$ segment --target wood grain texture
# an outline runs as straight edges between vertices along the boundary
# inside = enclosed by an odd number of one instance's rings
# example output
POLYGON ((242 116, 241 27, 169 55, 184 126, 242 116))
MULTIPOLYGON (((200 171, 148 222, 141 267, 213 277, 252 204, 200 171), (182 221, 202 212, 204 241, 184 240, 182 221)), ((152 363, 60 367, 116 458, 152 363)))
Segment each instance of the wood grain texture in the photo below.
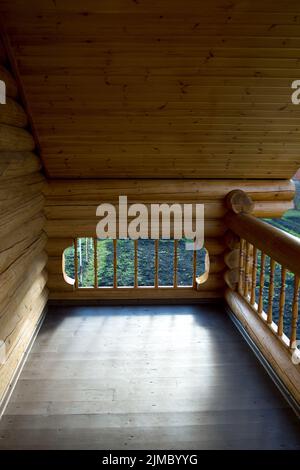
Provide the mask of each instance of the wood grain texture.
POLYGON ((46 219, 43 214, 44 202, 42 191, 45 179, 41 172, 41 164, 39 158, 32 151, 35 146, 33 138, 28 128, 28 117, 21 104, 18 100, 18 92, 16 82, 7 69, 2 66, 6 60, 6 54, 1 54, 0 44, 0 79, 5 80, 7 95, 7 103, 0 106, 0 251, 0 338, 4 355, 4 362, 0 366, 0 406, 5 396, 9 393, 13 379, 34 333, 44 310, 48 299, 47 276, 45 269, 47 261, 47 256, 44 250, 47 241, 47 237, 44 231, 46 219))
POLYGON ((28 123, 28 118, 21 105, 20 105, 15 101, 9 98, 7 98, 5 105, 0 106, 0 124, 6 124, 17 127, 26 127, 28 123))
POLYGON ((300 400, 300 368, 299 364, 294 364, 291 359, 291 352, 277 337, 271 330, 267 324, 261 319, 242 296, 228 288, 225 294, 225 298, 229 306, 242 324, 266 359, 286 386, 289 392, 299 404, 300 400))
POLYGON ((13 230, 18 230, 19 226, 24 224, 38 215, 40 215, 44 205, 44 200, 41 194, 40 194, 35 197, 30 199, 24 203, 19 203, 16 208, 9 207, 5 213, 4 211, 1 217, 0 230, 0 238, 5 237, 12 233, 13 230))
POLYGON ((19 379, 5 414, 0 423, 0 449, 246 449, 300 449, 300 437, 297 419, 233 325, 221 306, 207 305, 193 306, 69 307, 51 307, 19 379))
POLYGON ((242 238, 243 238, 279 263, 292 272, 300 276, 299 256, 300 256, 300 242, 299 238, 272 226, 271 225, 248 214, 235 214, 231 212, 226 214, 225 221, 227 226, 242 238))
POLYGON ((0 173, 2 181, 13 178, 28 175, 36 172, 41 169, 41 164, 40 160, 36 154, 29 152, 1 152, 0 169, 0 173))
POLYGON ((34 150, 35 146, 33 138, 31 134, 27 130, 7 125, 0 124, 0 151, 30 151, 34 150))
MULTIPOLYGON (((294 0, 270 2, 232 2, 224 7, 221 0, 209 2, 203 0, 138 2, 113 0, 99 4, 96 0, 56 3, 52 5, 50 0, 31 1, 25 4, 18 0, 3 0, 0 6, 6 33, 31 111, 32 118, 48 173, 53 178, 216 178, 291 178, 300 165, 298 148, 300 108, 291 103, 291 83, 299 77, 299 34, 298 3, 294 0)), ((10 94, 14 94, 14 87, 10 83, 10 94)))
POLYGON ((21 256, 26 253, 26 252, 38 237, 39 238, 42 236, 45 223, 44 215, 40 214, 36 217, 31 219, 23 225, 21 230, 16 230, 12 233, 0 239, 3 244, 1 244, 0 253, 0 274, 6 270, 15 260, 21 256))
MULTIPOLYGON (((262 216, 270 215, 274 217, 279 213, 280 215, 291 206, 294 195, 294 184, 288 180, 250 180, 246 181, 226 180, 189 180, 130 180, 88 180, 88 181, 62 180, 50 180, 44 185, 46 225, 46 231, 50 241, 49 250, 49 279, 48 286, 51 292, 51 299, 62 299, 64 291, 67 298, 86 298, 90 296, 94 298, 123 298, 140 298, 144 295, 148 298, 159 298, 160 292, 163 297, 172 296, 172 292, 160 291, 155 293, 151 290, 139 293, 130 289, 126 292, 114 290, 100 290, 96 292, 88 291, 76 293, 72 287, 66 283, 62 273, 62 258, 64 249, 72 244, 75 237, 96 237, 96 224, 100 219, 96 217, 96 210, 99 204, 108 202, 117 206, 119 195, 128 195, 128 205, 140 201, 148 206, 152 203, 183 203, 204 204, 205 224, 204 222, 205 239, 204 244, 211 258, 209 278, 198 290, 199 297, 220 297, 225 283, 219 276, 224 268, 223 255, 225 248, 224 236, 226 229, 223 219, 227 211, 225 200, 226 195, 234 189, 245 191, 250 195, 254 202, 254 214, 262 216)), ((194 298, 196 293, 189 293, 183 296, 183 290, 173 294, 176 298, 194 298)))
POLYGON ((255 202, 291 201, 294 197, 295 191, 295 184, 289 180, 255 180, 251 179, 243 180, 228 179, 212 180, 193 179, 188 181, 172 179, 156 180, 158 179, 142 180, 138 179, 128 180, 111 179, 107 180, 66 180, 50 180, 43 190, 47 201, 47 205, 74 205, 74 201, 79 205, 87 205, 88 200, 95 204, 103 202, 117 202, 119 195, 127 195, 130 202, 141 201, 145 203, 161 201, 166 202, 176 201, 205 203, 211 201, 224 201, 225 196, 233 189, 240 189, 248 193, 255 202))

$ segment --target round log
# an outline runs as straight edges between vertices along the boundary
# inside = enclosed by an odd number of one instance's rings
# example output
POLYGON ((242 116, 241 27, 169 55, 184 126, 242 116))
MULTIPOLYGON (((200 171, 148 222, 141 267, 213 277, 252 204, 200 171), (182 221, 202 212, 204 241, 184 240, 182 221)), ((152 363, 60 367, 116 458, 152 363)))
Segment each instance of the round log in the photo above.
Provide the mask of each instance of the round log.
POLYGON ((33 199, 28 201, 24 204, 19 204, 14 211, 8 211, 1 217, 0 222, 0 239, 5 236, 11 233, 20 226, 21 226, 33 217, 40 215, 44 205, 44 201, 42 196, 38 196, 33 199))
POLYGON ((229 270, 224 273, 224 280, 229 288, 232 290, 235 290, 237 286, 239 278, 239 270, 238 268, 234 268, 234 269, 229 270))
POLYGON ((26 251, 23 255, 14 262, 4 273, 0 274, 1 289, 0 294, 0 306, 7 305, 13 297, 15 292, 23 278, 27 275, 28 270, 32 262, 42 253, 46 243, 47 238, 45 234, 37 239, 26 251))
MULTIPOLYGON (((32 284, 30 288, 26 294, 24 298, 18 298, 18 304, 16 304, 14 310, 8 311, 5 315, 1 316, 0 321, 0 329, 2 337, 8 339, 10 335, 17 332, 22 323, 29 320, 31 312, 35 309, 38 304, 44 290, 47 280, 47 276, 45 273, 41 273, 36 279, 32 279, 32 284)), ((15 341, 10 341, 8 346, 13 347, 15 341)))
POLYGON ((254 207, 254 203, 249 195, 244 192, 244 191, 237 189, 236 189, 227 194, 226 199, 226 203, 227 207, 235 213, 237 214, 242 213, 250 213, 253 211, 254 207))
POLYGON ((231 269, 236 268, 239 266, 240 252, 239 248, 236 248, 236 249, 229 251, 224 255, 224 261, 227 267, 231 269))
POLYGON ((283 216, 285 212, 289 210, 294 208, 294 201, 292 200, 290 201, 259 201, 255 202, 255 206, 252 213, 253 216, 261 218, 278 218, 283 216))
POLYGON ((10 302, 5 305, 1 305, 0 318, 4 317, 8 315, 13 311, 17 309, 18 306, 23 300, 32 286, 33 280, 42 274, 48 278, 48 274, 45 267, 47 262, 47 256, 45 252, 41 252, 33 261, 30 266, 25 277, 21 281, 10 302))
MULTIPOLYGON (((47 220, 46 231, 49 237, 59 238, 72 237, 70 238, 79 237, 96 237, 96 225, 100 218, 96 219, 91 220, 83 220, 79 219, 65 220, 59 219, 51 220, 47 220)), ((222 220, 212 220, 214 219, 205 221, 204 228, 204 235, 205 239, 208 237, 222 237, 225 231, 225 226, 222 220)), ((172 226, 170 236, 173 237, 172 226)), ((118 224, 117 226, 117 237, 118 235, 118 224)), ((149 236, 151 235, 149 231, 149 236)))
POLYGON ((0 152, 0 172, 1 182, 4 179, 10 179, 18 177, 23 177, 32 173, 38 172, 41 168, 41 162, 38 156, 31 152, 0 152))
POLYGON ((43 175, 39 172, 35 172, 26 176, 27 177, 21 176, 11 179, 1 178, 0 191, 0 204, 4 202, 6 203, 6 206, 13 204, 12 200, 18 199, 21 195, 22 199, 28 195, 35 195, 37 192, 44 199, 42 192, 43 187, 45 183, 45 179, 43 175))
POLYGON ((278 181, 270 180, 248 181, 226 180, 169 180, 143 180, 139 179, 129 180, 118 180, 114 179, 104 180, 99 185, 99 180, 92 179, 88 180, 51 180, 45 188, 45 194, 49 203, 59 202, 73 205, 75 201, 82 205, 89 205, 86 201, 92 201, 91 204, 111 201, 118 202, 118 195, 123 194, 128 196, 128 201, 137 201, 145 203, 154 202, 192 202, 205 203, 208 201, 223 201, 227 194, 238 187, 247 193, 256 201, 293 200, 295 192, 295 186, 293 182, 289 180, 282 180, 278 181))
POLYGON ((15 230, 5 237, 1 238, 0 253, 0 274, 6 270, 9 266, 21 256, 25 253, 28 248, 35 240, 38 236, 42 234, 42 230, 45 222, 45 219, 43 215, 39 215, 38 217, 31 219, 19 230, 15 230))
POLYGON ((0 128, 0 151, 33 151, 35 147, 35 143, 33 138, 31 134, 27 130, 7 125, 1 123, 0 128))
POLYGON ((22 106, 12 99, 7 97, 6 104, 0 105, 0 123, 13 126, 22 128, 26 127, 28 123, 28 119, 26 114, 22 106))
POLYGON ((224 234, 225 243, 230 250, 235 250, 233 249, 239 248, 240 244, 240 237, 232 231, 230 230, 229 230, 224 234))

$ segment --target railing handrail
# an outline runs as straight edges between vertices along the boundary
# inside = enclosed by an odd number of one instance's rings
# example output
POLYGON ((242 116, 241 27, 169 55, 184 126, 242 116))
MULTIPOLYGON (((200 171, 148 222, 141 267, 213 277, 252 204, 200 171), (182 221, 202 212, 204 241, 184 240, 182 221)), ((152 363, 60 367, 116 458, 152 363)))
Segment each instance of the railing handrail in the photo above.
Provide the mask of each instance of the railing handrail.
POLYGON ((234 191, 227 196, 227 203, 229 210, 225 216, 225 222, 228 228, 241 238, 249 242, 254 246, 265 253, 280 264, 298 276, 300 276, 300 239, 277 228, 270 225, 264 221, 257 218, 251 215, 251 198, 241 191, 234 191), (236 202, 238 196, 241 197, 238 204, 236 202))
POLYGON ((246 240, 292 272, 299 276, 300 276, 300 239, 277 228, 272 226, 261 220, 251 215, 242 213, 240 214, 236 214, 231 211, 225 216, 225 221, 227 225, 231 230, 242 238, 246 240))

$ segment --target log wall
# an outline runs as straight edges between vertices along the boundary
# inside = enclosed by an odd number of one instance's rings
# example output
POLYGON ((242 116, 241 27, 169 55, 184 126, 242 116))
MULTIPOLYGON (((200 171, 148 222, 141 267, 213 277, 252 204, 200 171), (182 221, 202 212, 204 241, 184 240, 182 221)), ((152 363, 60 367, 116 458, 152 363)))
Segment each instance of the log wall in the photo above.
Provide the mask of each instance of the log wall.
MULTIPOLYGON (((210 275, 206 283, 202 284, 197 292, 191 292, 188 296, 195 298, 210 298, 223 296, 224 283, 223 279, 224 263, 224 256, 226 248, 224 235, 226 231, 224 217, 227 211, 225 200, 225 196, 234 189, 239 188, 250 194, 255 203, 254 214, 260 217, 273 217, 280 216, 287 210, 292 207, 292 200, 294 196, 294 184, 287 180, 262 180, 258 181, 250 180, 246 181, 240 180, 191 180, 187 181, 181 180, 83 180, 79 181, 65 180, 51 180, 45 187, 46 204, 45 213, 47 220, 46 229, 49 240, 47 246, 50 295, 52 299, 63 299, 100 297, 117 298, 135 295, 149 298, 154 297, 161 297, 161 291, 147 290, 147 294, 140 294, 118 289, 118 293, 112 291, 88 291, 84 289, 75 291, 73 286, 66 283, 62 274, 62 254, 65 248, 71 245, 75 237, 96 237, 96 209, 99 204, 105 202, 117 204, 119 195, 127 195, 128 203, 141 202, 146 204, 167 202, 171 204, 176 202, 189 203, 205 203, 205 245, 209 253, 211 265, 210 275)), ((172 289, 164 292, 164 298, 181 297, 180 290, 176 292, 172 289)))
POLYGON ((0 79, 6 83, 7 100, 5 104, 0 104, 0 284, 0 346, 1 350, 0 379, 0 402, 9 390, 14 376, 39 322, 47 301, 48 296, 46 267, 47 257, 45 250, 47 237, 44 231, 45 217, 43 213, 44 199, 42 192, 45 179, 41 172, 41 162, 35 152, 35 143, 29 128, 27 115, 21 104, 17 83, 10 72, 4 49, 0 43, 0 79))

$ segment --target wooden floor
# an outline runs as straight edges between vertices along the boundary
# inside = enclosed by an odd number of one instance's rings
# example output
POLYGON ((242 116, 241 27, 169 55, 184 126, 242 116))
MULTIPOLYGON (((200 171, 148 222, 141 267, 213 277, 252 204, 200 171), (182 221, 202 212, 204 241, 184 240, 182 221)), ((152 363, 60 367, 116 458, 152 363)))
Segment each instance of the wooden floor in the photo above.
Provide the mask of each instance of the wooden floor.
POLYGON ((251 449, 300 449, 300 435, 299 422, 220 305, 185 306, 79 307, 51 308, 25 365, 0 425, 0 449, 251 449))

